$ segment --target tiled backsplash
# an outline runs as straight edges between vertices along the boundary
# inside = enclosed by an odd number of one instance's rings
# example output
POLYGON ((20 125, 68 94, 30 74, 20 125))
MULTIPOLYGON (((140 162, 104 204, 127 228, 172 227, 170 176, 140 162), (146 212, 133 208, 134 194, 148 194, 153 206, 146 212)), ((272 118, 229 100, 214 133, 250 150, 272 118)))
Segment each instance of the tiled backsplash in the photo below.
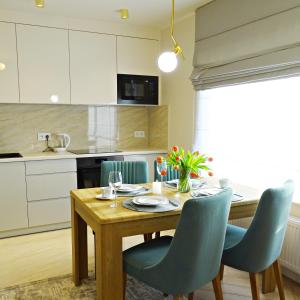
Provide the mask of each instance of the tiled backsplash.
POLYGON ((115 147, 119 149, 158 148, 167 148, 168 144, 168 106, 150 107, 110 106, 82 106, 60 105, 40 105, 18 104, 0 104, 0 152, 10 152, 14 151, 25 152, 39 152, 45 148, 45 142, 41 142, 37 141, 37 132, 68 133, 71 137, 71 144, 69 148, 76 149, 85 148, 89 146, 104 147, 115 147), (145 131, 145 138, 134 138, 134 131, 145 131))

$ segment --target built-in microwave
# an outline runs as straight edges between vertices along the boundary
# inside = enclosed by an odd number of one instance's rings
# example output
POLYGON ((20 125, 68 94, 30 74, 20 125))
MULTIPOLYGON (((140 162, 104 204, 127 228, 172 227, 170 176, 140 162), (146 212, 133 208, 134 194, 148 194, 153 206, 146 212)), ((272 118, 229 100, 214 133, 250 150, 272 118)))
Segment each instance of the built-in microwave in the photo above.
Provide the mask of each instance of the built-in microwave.
POLYGON ((131 75, 127 74, 117 74, 117 83, 118 97, 117 104, 131 104, 152 105, 158 105, 158 97, 159 93, 158 88, 158 76, 131 75))

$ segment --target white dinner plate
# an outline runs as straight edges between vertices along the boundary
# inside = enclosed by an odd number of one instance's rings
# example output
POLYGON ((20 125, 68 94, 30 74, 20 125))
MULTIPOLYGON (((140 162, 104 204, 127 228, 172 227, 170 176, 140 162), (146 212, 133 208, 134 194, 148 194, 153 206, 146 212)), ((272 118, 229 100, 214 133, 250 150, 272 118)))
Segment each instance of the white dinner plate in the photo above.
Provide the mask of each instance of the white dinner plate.
POLYGON ((118 190, 118 192, 130 192, 137 191, 141 189, 144 189, 142 188, 144 187, 135 185, 127 184, 122 184, 122 185, 118 190))
POLYGON ((103 195, 104 194, 98 194, 97 196, 96 194, 96 199, 101 200, 113 200, 114 199, 114 195, 108 197, 103 195))
POLYGON ((148 206, 155 206, 161 204, 168 204, 169 202, 168 198, 161 196, 141 196, 133 198, 132 202, 137 205, 148 206))

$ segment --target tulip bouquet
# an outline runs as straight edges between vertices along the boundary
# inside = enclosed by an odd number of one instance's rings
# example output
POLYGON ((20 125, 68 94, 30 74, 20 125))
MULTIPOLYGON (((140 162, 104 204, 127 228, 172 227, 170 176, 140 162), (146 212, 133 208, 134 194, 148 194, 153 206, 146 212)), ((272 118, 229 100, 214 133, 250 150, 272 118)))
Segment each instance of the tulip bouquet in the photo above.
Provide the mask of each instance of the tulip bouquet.
POLYGON ((192 153, 189 151, 185 152, 183 148, 179 148, 178 146, 173 146, 171 151, 168 154, 166 158, 161 156, 157 157, 157 163, 160 164, 164 163, 166 161, 168 166, 173 168, 174 170, 178 170, 180 174, 179 178, 178 187, 178 192, 186 192, 190 191, 191 187, 190 178, 199 178, 199 170, 205 170, 209 176, 213 176, 211 170, 207 164, 207 162, 212 162, 213 158, 208 156, 204 154, 200 154, 198 150, 192 153))

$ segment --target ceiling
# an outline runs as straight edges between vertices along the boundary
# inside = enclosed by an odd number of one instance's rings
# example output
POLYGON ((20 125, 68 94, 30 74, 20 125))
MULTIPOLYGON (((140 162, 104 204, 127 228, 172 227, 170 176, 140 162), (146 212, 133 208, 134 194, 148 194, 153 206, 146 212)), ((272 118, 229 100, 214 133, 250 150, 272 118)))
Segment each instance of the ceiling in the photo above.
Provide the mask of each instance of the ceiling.
MULTIPOLYGON (((0 0, 0 9, 7 10, 12 10, 30 13, 63 16, 73 18, 80 18, 98 20, 103 20, 115 22, 126 22, 131 24, 148 26, 162 28, 169 24, 171 7, 171 0, 45 0, 45 9, 39 9, 34 6, 34 0, 0 0), (130 17, 128 20, 120 20, 118 12, 117 11, 121 8, 128 8, 130 17)), ((210 0, 175 0, 175 18, 179 19, 193 12, 198 7, 212 1, 210 0)))

